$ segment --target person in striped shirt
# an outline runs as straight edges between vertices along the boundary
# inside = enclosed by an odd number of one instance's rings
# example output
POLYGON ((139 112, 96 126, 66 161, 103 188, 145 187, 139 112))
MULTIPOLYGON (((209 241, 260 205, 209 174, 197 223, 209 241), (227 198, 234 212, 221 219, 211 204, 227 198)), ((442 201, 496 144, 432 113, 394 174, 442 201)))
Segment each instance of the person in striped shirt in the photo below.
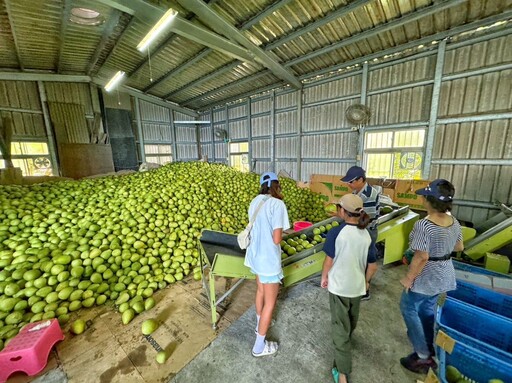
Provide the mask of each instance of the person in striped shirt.
MULTIPOLYGON (((377 242, 378 233, 377 224, 377 220, 380 214, 380 205, 379 200, 380 192, 375 188, 368 184, 366 180, 366 173, 364 169, 358 166, 352 166, 341 180, 342 182, 347 183, 353 194, 359 195, 363 201, 363 208, 365 212, 370 218, 370 222, 367 229, 374 244, 377 242)), ((369 288, 360 300, 370 300, 370 293, 369 288)))
POLYGON ((417 190, 416 194, 423 196, 423 203, 428 215, 416 222, 410 234, 410 247, 414 252, 407 274, 400 281, 404 289, 401 296, 400 309, 407 328, 407 335, 413 347, 413 353, 400 359, 400 364, 410 371, 418 373, 427 373, 429 368, 436 369, 437 365, 433 358, 434 354, 434 328, 436 303, 439 295, 448 291, 456 289, 455 271, 450 256, 453 251, 462 251, 464 247, 462 239, 461 225, 450 213, 455 190, 453 185, 445 179, 436 179, 425 188, 417 190))

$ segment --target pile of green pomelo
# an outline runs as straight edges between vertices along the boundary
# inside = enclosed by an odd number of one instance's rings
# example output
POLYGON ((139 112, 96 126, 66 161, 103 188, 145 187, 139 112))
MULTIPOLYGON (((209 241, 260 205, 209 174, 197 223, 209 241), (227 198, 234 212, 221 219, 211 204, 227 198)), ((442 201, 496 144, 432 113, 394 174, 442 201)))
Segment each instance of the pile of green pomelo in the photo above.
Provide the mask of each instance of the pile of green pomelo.
MULTIPOLYGON (((190 274, 198 281, 201 277, 197 241, 203 228, 238 234, 248 222, 247 210, 250 202, 259 192, 259 174, 243 173, 224 165, 201 162, 172 163, 153 171, 75 181, 65 181, 27 186, 0 186, 0 350, 26 323, 55 318, 62 324, 68 321, 71 313, 80 309, 105 304, 114 304, 122 314, 122 320, 126 325, 136 315, 153 307, 155 302, 152 296, 154 292, 180 280, 190 274)), ((291 222, 304 221, 319 222, 327 217, 320 196, 307 189, 297 187, 294 180, 280 178, 291 222)))

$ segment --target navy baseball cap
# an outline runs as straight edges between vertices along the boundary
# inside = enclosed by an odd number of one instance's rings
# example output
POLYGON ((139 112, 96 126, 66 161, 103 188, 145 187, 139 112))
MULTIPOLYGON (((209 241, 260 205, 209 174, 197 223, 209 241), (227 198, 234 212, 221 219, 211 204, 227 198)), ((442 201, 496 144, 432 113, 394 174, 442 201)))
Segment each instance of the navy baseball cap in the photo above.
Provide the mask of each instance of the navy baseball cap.
POLYGON ((349 183, 359 178, 364 177, 365 177, 365 170, 362 168, 358 166, 353 166, 347 171, 346 175, 340 180, 343 182, 349 183))
POLYGON ((431 182, 430 182, 428 186, 424 188, 415 191, 416 194, 424 196, 432 196, 438 200, 442 202, 451 202, 453 199, 453 192, 447 195, 443 194, 439 188, 440 184, 449 184, 449 181, 442 179, 437 179, 431 182))
POLYGON ((278 181, 278 178, 276 174, 272 172, 265 172, 267 173, 263 173, 260 178, 260 185, 262 185, 267 182, 267 186, 270 188, 272 180, 273 181, 278 181))

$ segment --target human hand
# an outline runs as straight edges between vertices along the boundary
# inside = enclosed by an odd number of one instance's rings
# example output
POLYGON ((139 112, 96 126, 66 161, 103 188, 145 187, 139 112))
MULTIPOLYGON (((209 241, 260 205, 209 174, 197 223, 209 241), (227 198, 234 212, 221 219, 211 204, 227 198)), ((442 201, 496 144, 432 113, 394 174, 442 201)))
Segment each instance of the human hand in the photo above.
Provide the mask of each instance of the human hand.
POLYGON ((405 278, 400 279, 400 282, 401 284, 404 288, 407 293, 410 289, 412 285, 414 280, 407 276, 403 277, 405 278))
POLYGON ((327 288, 328 284, 328 277, 326 276, 322 276, 321 281, 321 287, 323 288, 327 288))

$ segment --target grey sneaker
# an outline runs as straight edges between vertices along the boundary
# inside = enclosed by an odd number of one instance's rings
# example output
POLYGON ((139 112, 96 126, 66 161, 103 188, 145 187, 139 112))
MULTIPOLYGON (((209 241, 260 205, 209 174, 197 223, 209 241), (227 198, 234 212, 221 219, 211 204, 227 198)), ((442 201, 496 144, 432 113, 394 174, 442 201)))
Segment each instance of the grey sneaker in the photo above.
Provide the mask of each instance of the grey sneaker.
POLYGON ((367 291, 366 294, 361 297, 361 301, 367 301, 371 299, 371 296, 369 291, 367 291))

